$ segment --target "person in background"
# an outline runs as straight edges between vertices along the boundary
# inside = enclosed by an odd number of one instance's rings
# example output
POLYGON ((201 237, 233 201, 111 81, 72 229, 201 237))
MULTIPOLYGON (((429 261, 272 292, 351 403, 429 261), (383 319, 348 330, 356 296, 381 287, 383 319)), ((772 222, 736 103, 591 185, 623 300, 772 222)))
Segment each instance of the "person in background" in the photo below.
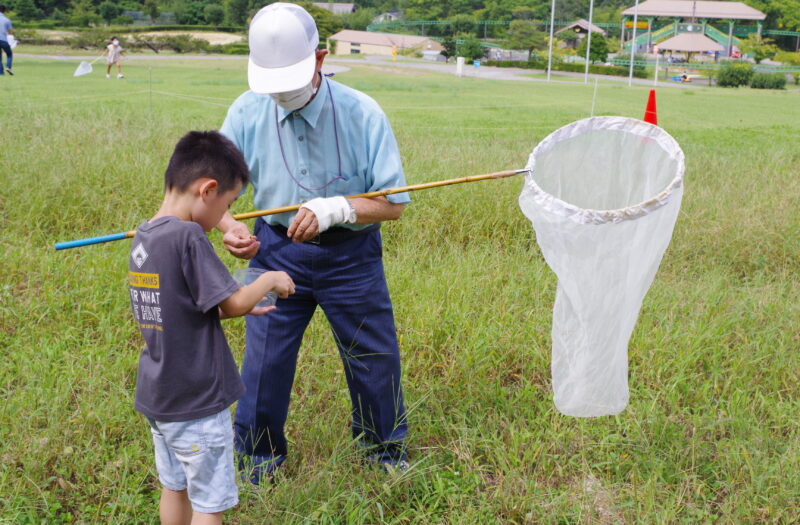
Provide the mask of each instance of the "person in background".
POLYGON ((119 40, 115 37, 112 37, 111 41, 104 52, 107 63, 107 69, 106 78, 110 78, 110 75, 112 66, 116 64, 117 74, 117 78, 121 79, 125 77, 121 72, 121 57, 125 55, 124 51, 120 44, 119 40))
POLYGON ((381 221, 398 219, 410 200, 406 192, 385 197, 348 199, 344 196, 402 186, 406 183, 397 144, 386 116, 373 98, 321 75, 326 50, 318 50, 319 38, 314 19, 299 5, 277 2, 261 9, 250 22, 248 78, 250 88, 231 105, 221 130, 242 151, 250 169, 256 208, 265 209, 303 201, 300 210, 257 219, 252 237, 248 226, 227 214, 219 224, 225 247, 236 257, 251 259, 250 267, 286 271, 297 285, 297 294, 279 301, 274 315, 246 320, 246 350, 241 374, 247 391, 237 405, 235 421, 236 445, 245 469, 252 467, 250 482, 258 483, 263 474, 270 475, 287 458, 288 442, 284 431, 299 350, 304 333, 318 305, 323 309, 343 363, 352 406, 351 419, 352 434, 364 451, 367 462, 387 470, 407 468, 405 442, 407 426, 401 382, 400 356, 392 307, 382 261, 381 221))
POLYGON ((157 472, 162 486, 159 513, 163 524, 221 523, 222 513, 239 503, 233 453, 234 439, 229 407, 243 394, 244 388, 220 322, 220 318, 270 313, 275 307, 256 307, 267 292, 274 291, 283 298, 294 292, 294 283, 285 272, 266 272, 251 284, 240 287, 216 254, 206 234, 217 224, 248 180, 247 167, 241 154, 233 144, 217 132, 192 131, 177 143, 165 174, 164 199, 157 213, 138 227, 131 246, 128 278, 132 313, 146 344, 140 355, 136 383, 135 409, 147 418, 153 439, 157 472))
POLYGON ((11 21, 5 16, 6 9, 6 5, 0 5, 0 51, 0 75, 4 74, 2 63, 2 52, 5 52, 7 58, 6 63, 5 70, 8 74, 13 76, 12 66, 13 54, 11 47, 8 41, 8 36, 13 34, 13 27, 11 21))

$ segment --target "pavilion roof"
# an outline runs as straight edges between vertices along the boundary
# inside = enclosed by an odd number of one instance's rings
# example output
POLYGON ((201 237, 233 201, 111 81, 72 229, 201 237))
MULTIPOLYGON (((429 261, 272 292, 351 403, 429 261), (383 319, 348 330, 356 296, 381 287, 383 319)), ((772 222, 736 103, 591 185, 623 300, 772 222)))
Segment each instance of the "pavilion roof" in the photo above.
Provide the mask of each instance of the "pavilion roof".
MULTIPOLYGON (((717 1, 669 0, 647 0, 638 5, 638 17, 671 17, 690 18, 754 20, 763 20, 767 18, 765 14, 741 2, 717 1)), ((622 11, 624 16, 634 16, 634 7, 622 11)))
POLYGON ((681 33, 681 34, 656 44, 659 50, 663 50, 689 52, 724 51, 724 47, 713 40, 699 33, 681 33))
POLYGON ((555 32, 558 34, 567 31, 572 30, 577 27, 578 27, 587 32, 591 30, 591 31, 602 34, 602 35, 606 35, 605 30, 595 25, 590 23, 584 19, 580 19, 559 30, 555 32))

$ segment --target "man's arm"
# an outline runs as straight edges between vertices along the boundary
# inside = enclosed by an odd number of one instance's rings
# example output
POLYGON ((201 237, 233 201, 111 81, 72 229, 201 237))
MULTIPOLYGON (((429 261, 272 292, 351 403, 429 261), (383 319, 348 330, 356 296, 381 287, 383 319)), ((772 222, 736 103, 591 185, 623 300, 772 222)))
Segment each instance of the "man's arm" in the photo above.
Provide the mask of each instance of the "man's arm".
MULTIPOLYGON (((356 219, 355 224, 371 224, 388 220, 396 220, 402 215, 405 205, 390 202, 384 197, 376 197, 374 198, 358 198, 349 200, 356 212, 356 219)), ((319 223, 315 214, 309 208, 301 208, 298 212, 287 231, 287 236, 295 242, 303 242, 314 237, 319 234, 319 223)))

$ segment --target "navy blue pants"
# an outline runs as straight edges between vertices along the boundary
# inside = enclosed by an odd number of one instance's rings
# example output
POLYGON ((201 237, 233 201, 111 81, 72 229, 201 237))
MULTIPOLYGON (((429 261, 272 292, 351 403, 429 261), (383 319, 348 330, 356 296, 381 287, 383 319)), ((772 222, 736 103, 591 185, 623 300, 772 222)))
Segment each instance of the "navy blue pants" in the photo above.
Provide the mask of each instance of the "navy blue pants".
MULTIPOLYGON (((13 54, 12 50, 8 42, 0 39, 0 50, 6 54, 7 59, 6 64, 6 69, 12 69, 13 54)), ((3 75, 4 73, 2 66, 2 53, 0 53, 0 75, 3 75)))
POLYGON ((377 230, 331 244, 292 243, 279 228, 269 226, 259 218, 254 232, 261 243, 259 254, 251 260, 251 267, 286 271, 296 283, 296 293, 277 302, 277 310, 266 316, 246 316, 246 348, 242 371, 247 393, 238 402, 235 419, 236 445, 237 451, 251 457, 255 466, 263 465, 268 472, 282 463, 288 452, 284 430, 299 349, 304 332, 317 306, 321 307, 329 322, 342 360, 352 403, 352 433, 364 447, 369 459, 378 462, 395 462, 405 459, 406 416, 401 385, 400 359, 392 307, 383 269, 381 234, 377 230))

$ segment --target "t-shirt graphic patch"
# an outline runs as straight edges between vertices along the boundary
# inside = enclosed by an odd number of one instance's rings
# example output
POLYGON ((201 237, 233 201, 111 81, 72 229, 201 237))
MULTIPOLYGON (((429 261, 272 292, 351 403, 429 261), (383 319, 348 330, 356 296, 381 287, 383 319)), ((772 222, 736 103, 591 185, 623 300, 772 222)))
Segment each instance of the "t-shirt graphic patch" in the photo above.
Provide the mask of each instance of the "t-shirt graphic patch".
POLYGON ((140 243, 132 250, 131 255, 135 264, 136 264, 138 268, 141 268, 148 256, 148 254, 144 248, 142 243, 140 243))

